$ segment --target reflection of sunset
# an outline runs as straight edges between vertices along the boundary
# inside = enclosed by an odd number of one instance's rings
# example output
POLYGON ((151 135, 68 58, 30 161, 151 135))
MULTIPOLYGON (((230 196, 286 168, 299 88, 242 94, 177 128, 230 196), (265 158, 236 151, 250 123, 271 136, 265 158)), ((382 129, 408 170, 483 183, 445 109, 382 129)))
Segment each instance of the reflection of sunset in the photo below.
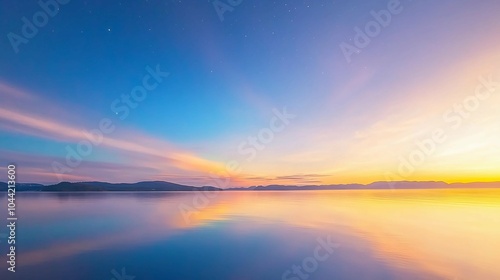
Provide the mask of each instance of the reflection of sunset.
POLYGON ((498 191, 486 192, 485 196, 475 197, 475 191, 461 193, 443 191, 446 196, 441 202, 420 200, 407 200, 397 201, 390 199, 379 201, 362 200, 351 206, 356 209, 362 209, 362 215, 349 212, 343 213, 349 220, 354 230, 369 240, 377 251, 380 257, 397 266, 422 268, 442 277, 453 278, 458 276, 464 279, 496 279, 500 277, 500 270, 494 264, 500 261, 498 250, 500 226, 500 199, 498 191))
MULTIPOLYGON (((500 194, 499 189, 461 189, 451 190, 357 190, 282 192, 214 192, 204 208, 196 208, 193 203, 196 193, 161 194, 157 197, 146 194, 118 194, 79 196, 72 195, 59 197, 44 195, 25 206, 22 213, 31 228, 23 231, 36 236, 41 226, 56 229, 83 228, 84 232, 76 231, 67 233, 65 240, 55 240, 41 243, 20 252, 24 266, 39 265, 55 260, 75 257, 85 253, 143 246, 165 242, 188 233, 198 232, 202 238, 204 230, 223 224, 231 236, 249 238, 253 235, 270 231, 281 238, 286 246, 282 249, 284 254, 293 254, 300 246, 300 234, 316 236, 346 236, 339 240, 346 258, 350 258, 354 244, 364 243, 362 249, 367 258, 386 263, 395 274, 411 272, 419 276, 432 275, 437 278, 454 279, 500 279, 498 245, 500 241, 500 194), (187 220, 180 210, 182 205, 190 207, 187 220), (108 228, 100 229, 100 225, 113 225, 108 228)), ((355 265, 368 265, 361 263, 355 265)))
POLYGON ((499 190, 483 190, 479 193, 473 190, 453 190, 425 191, 408 190, 395 192, 387 191, 339 191, 331 192, 269 193, 261 194, 232 192, 230 196, 232 203, 231 208, 227 208, 218 203, 207 208, 195 222, 202 225, 232 216, 237 219, 247 218, 264 222, 281 223, 297 227, 308 228, 317 232, 329 232, 344 231, 349 234, 353 234, 369 242, 377 257, 382 259, 394 267, 418 271, 423 270, 440 277, 464 279, 500 279, 500 270, 496 265, 500 260, 498 252, 500 241, 500 196, 499 190))

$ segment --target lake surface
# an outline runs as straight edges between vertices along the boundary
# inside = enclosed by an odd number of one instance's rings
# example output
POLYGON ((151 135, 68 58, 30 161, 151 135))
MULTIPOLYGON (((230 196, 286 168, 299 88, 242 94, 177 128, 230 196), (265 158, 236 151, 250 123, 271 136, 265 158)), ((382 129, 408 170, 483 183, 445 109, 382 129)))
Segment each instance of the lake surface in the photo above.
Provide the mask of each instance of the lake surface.
MULTIPOLYGON (((171 279, 258 280, 346 279, 462 279, 487 280, 500 279, 500 189, 463 190, 369 190, 274 192, 216 192, 204 200, 201 193, 184 192, 150 193, 86 193, 78 194, 56 193, 18 193, 17 264, 15 274, 8 272, 6 262, 7 246, 5 236, 1 241, 1 264, 0 279, 98 279, 113 280, 171 279)), ((2 219, 6 225, 6 194, 0 194, 2 219)), ((6 226, 1 226, 0 234, 7 234, 6 226)))

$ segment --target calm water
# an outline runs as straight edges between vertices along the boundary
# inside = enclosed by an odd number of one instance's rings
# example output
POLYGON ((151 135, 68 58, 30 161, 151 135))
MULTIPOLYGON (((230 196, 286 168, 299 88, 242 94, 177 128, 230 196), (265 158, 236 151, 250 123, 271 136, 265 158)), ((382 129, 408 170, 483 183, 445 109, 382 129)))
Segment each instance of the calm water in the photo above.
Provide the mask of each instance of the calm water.
MULTIPOLYGON (((15 274, 6 271, 6 239, 2 238, 0 279, 113 279, 117 280, 168 279, 260 280, 275 279, 462 279, 487 280, 500 279, 500 190, 486 189, 482 190, 409 190, 281 192, 222 192, 209 199, 209 204, 198 212, 186 212, 204 201, 193 201, 194 193, 153 193, 46 194, 30 193, 18 194, 17 270, 15 274), (178 207, 187 209, 184 216, 178 207)), ((2 207, 6 208, 6 196, 1 194, 2 207)), ((0 233, 6 234, 6 227, 2 226, 0 233)))

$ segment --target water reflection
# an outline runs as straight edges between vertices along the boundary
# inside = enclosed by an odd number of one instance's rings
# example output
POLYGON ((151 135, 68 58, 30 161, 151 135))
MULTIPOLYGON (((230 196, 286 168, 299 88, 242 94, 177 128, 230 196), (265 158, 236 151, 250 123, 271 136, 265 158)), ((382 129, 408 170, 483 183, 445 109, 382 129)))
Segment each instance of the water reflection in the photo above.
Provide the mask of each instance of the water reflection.
MULTIPOLYGON (((319 237, 331 236, 340 245, 326 262, 321 262, 307 279, 500 279, 500 269, 496 265, 500 260, 500 189, 478 190, 407 190, 279 192, 223 192, 211 199, 208 206, 185 220, 179 210, 180 205, 193 205, 193 193, 105 193, 67 194, 23 193, 18 195, 18 272, 13 276, 1 270, 2 279, 26 279, 35 276, 40 279, 112 279, 111 270, 124 267, 138 279, 281 279, 284 272, 313 254, 319 237)), ((5 254, 1 254, 0 261, 5 264, 5 254)), ((287 279, 302 279, 291 275, 287 279)))

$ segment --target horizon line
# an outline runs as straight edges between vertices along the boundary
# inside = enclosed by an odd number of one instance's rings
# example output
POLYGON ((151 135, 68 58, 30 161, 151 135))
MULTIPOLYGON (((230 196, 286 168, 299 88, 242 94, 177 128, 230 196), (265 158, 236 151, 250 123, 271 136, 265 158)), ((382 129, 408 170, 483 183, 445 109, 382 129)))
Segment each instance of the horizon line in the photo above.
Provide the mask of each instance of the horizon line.
MULTIPOLYGON (((34 184, 38 185, 47 186, 56 185, 62 183, 69 183, 73 184, 78 183, 95 183, 118 184, 135 184, 149 182, 154 182, 169 183, 183 186, 196 187, 212 187, 222 189, 246 188, 266 186, 277 186, 298 187, 321 186, 334 186, 357 185, 368 186, 373 184, 380 183, 394 184, 399 183, 442 183, 447 185, 460 184, 492 184, 496 183, 500 184, 500 181, 484 181, 462 182, 450 182, 430 180, 426 181, 415 181, 411 180, 393 181, 374 181, 370 183, 343 183, 321 184, 278 184, 256 185, 244 186, 236 187, 238 186, 224 188, 218 187, 211 185, 202 185, 198 186, 187 184, 178 183, 170 181, 154 180, 149 180, 133 182, 114 182, 100 181, 94 180, 96 181, 62 181, 54 183, 38 183, 32 182, 26 183, 16 182, 16 184, 34 184)), ((6 184, 8 182, 0 182, 6 184)))

